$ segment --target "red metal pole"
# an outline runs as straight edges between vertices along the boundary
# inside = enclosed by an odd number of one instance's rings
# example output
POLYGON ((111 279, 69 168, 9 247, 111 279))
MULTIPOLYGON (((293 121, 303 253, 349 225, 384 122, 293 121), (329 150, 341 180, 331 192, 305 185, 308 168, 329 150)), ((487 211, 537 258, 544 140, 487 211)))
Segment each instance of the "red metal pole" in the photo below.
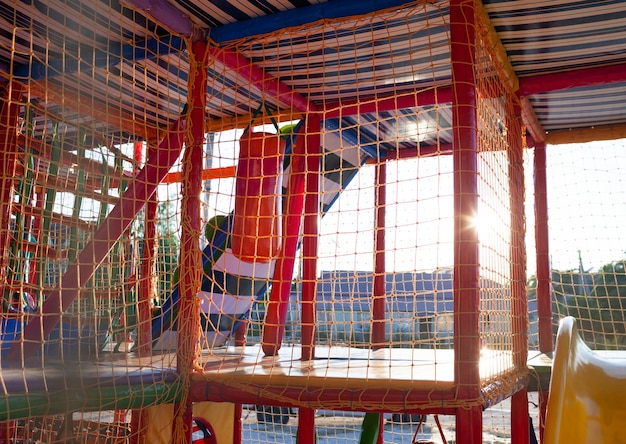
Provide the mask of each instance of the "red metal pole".
POLYGON ((511 243, 510 247, 511 265, 511 295, 512 301, 511 306, 513 343, 513 363, 516 368, 523 369, 527 368, 528 342, 528 303, 526 291, 526 263, 525 230, 524 183, 523 153, 521 127, 521 118, 519 114, 519 107, 515 105, 516 115, 509 118, 507 126, 507 137, 509 145, 508 157, 509 169, 510 215, 511 243))
POLYGON ((400 94, 394 92, 387 95, 383 95, 359 98, 354 100, 346 100, 324 103, 324 115, 325 119, 346 117, 348 116, 387 111, 391 111, 422 106, 448 103, 452 101, 452 89, 449 85, 420 91, 400 94))
MULTIPOLYGON (((453 149, 452 144, 442 144, 430 145, 422 145, 416 144, 415 148, 405 148, 388 153, 386 153, 384 159, 388 161, 393 160, 409 159, 419 157, 449 155, 453 153, 453 149)), ((370 159, 367 163, 374 163, 378 162, 378 159, 370 159)))
POLYGON ((386 175, 387 163, 382 161, 375 166, 375 201, 374 244, 374 265, 373 288, 372 319, 372 349, 379 349, 385 347, 386 289, 385 233, 386 193, 386 175))
POLYGON ((234 408, 235 408, 234 416, 233 443, 231 444, 242 444, 242 426, 243 404, 237 403, 234 408))
POLYGON ((530 442, 529 413, 527 390, 524 388, 513 395, 511 399, 511 432, 512 444, 526 444, 530 442))
POLYGON ((282 104, 292 109, 305 113, 312 111, 316 111, 317 107, 305 97, 298 93, 293 91, 291 87, 270 76, 244 56, 230 49, 214 46, 209 47, 209 54, 228 68, 236 72, 270 97, 272 97, 282 104))
MULTIPOLYGON (((153 275, 155 270, 156 246, 155 240, 156 236, 157 196, 155 192, 149 199, 146 205, 144 223, 143 255, 140 266, 137 311, 136 317, 137 323, 136 352, 138 356, 149 356, 152 351, 151 323, 152 317, 152 299, 154 295, 153 275)), ((146 415, 143 409, 133 409, 131 413, 131 433, 130 438, 131 444, 135 444, 145 441, 145 429, 144 419, 146 415)), ((143 143, 135 141, 134 152, 134 159, 139 166, 143 164, 143 143)))
POLYGON ((246 344, 246 336, 248 325, 248 320, 242 320, 237 328, 234 333, 234 342, 235 346, 245 346, 246 344))
POLYGON ((321 138, 320 131, 321 123, 319 114, 310 114, 307 119, 306 140, 306 179, 302 250, 303 254, 302 265, 302 319, 301 323, 302 343, 302 360, 309 360, 314 358, 315 352, 316 307, 317 275, 317 260, 318 250, 320 206, 319 194, 321 138))
MULTIPOLYGON (((0 103, 2 107, 0 111, 0 174, 2 174, 2 181, 0 185, 0 281, 3 290, 7 279, 6 273, 9 255, 6 250, 10 242, 10 224, 11 210, 14 193, 14 179, 17 162, 18 150, 17 143, 17 129, 19 113, 19 98, 21 91, 13 88, 10 82, 5 88, 4 100, 0 103)), ((1 292, 0 298, 4 296, 1 292)))
MULTIPOLYGON (((148 356, 151 352, 152 339, 151 334, 152 306, 152 300, 154 296, 155 290, 153 283, 153 275, 155 270, 156 250, 156 222, 158 202, 157 201, 157 193, 153 193, 146 204, 144 226, 143 255, 140 266, 140 270, 139 293, 137 311, 137 326, 136 351, 139 356, 148 356)), ((141 149, 144 145, 139 142, 135 142, 135 159, 141 164, 142 156, 141 149)))
POLYGON ((298 135, 291 159, 291 172, 288 180, 285 213, 283 217, 283 241, 280 255, 276 261, 270 298, 267 304, 265 320, 263 325, 262 342, 262 349, 266 355, 276 355, 280 349, 284 332, 284 327, 287 314, 292 279, 304 208, 306 162, 305 141, 304 132, 298 135))
POLYGON ((21 442, 20 440, 16 440, 17 424, 17 420, 11 420, 0 423, 0 444, 12 444, 16 442, 21 442))
MULTIPOLYGON (((179 312, 177 326, 177 370, 182 380, 189 380, 195 366, 199 339, 200 303, 197 295, 200 289, 202 267, 202 259, 199 241, 201 234, 201 217, 200 198, 202 187, 202 163, 206 101, 207 73, 205 62, 207 44, 204 40, 193 41, 189 82, 188 117, 185 130, 186 138, 186 146, 182 162, 183 180, 182 184, 181 237, 179 285, 179 312)), ((174 405, 174 417, 172 443, 191 442, 192 420, 192 404, 185 390, 181 400, 174 405)))
MULTIPOLYGON (((320 131, 321 123, 319 114, 310 114, 307 119, 306 132, 306 156, 305 203, 304 210, 302 250, 303 254, 302 265, 302 312, 301 324, 302 360, 310 360, 315 358, 316 304, 317 278, 317 262, 319 231, 319 211, 320 207, 319 194, 321 138, 320 131)), ((315 444, 315 409, 301 408, 298 411, 298 443, 315 444)))
POLYGON ((479 241, 476 227, 472 222, 477 213, 478 198, 477 177, 477 132, 476 93, 474 73, 475 59, 475 9, 473 0, 450 0, 450 29, 453 94, 453 119, 454 209, 454 329, 455 379, 458 399, 476 403, 474 407, 457 409, 456 439, 458 443, 480 443, 482 439, 482 412, 478 402, 480 394, 479 360, 480 356, 479 319, 479 241))
MULTIPOLYGON (((528 303, 526 291, 525 211, 524 204, 524 176, 521 125, 521 112, 519 106, 514 105, 514 116, 507 118, 507 138, 509 145, 509 184, 511 215, 511 245, 510 249, 511 261, 511 300, 513 364, 516 368, 521 370, 527 368, 528 349, 528 303)), ((525 389, 513 395, 511 402, 511 435, 513 444, 526 444, 530 441, 529 428, 529 414, 527 393, 525 389)))
POLYGON ((315 444, 317 441, 315 435, 315 410, 306 408, 300 408, 298 411, 298 423, 297 440, 298 444, 315 444))
MULTIPOLYGON (((549 238, 548 215, 547 191, 546 146, 544 142, 536 142, 534 152, 535 224, 536 264, 536 275, 537 283, 536 292, 538 319, 538 332, 539 350, 543 353, 552 353, 554 346, 552 328, 551 274, 551 269, 549 253, 549 238)), ((539 408, 540 422, 539 426, 540 434, 540 440, 543 440, 543 435, 545 423, 545 416, 547 405, 547 394, 539 386, 539 408)))
POLYGON ((537 299, 538 321, 539 348, 542 353, 549 353, 553 351, 552 316, 551 293, 551 272, 549 252, 549 238, 547 192, 546 153, 545 143, 536 142, 534 151, 535 225, 537 284, 536 295, 537 299))
POLYGON ((519 88, 517 92, 519 96, 523 96, 580 87, 609 84, 626 81, 626 63, 607 66, 602 66, 572 70, 557 73, 545 74, 519 78, 519 88))

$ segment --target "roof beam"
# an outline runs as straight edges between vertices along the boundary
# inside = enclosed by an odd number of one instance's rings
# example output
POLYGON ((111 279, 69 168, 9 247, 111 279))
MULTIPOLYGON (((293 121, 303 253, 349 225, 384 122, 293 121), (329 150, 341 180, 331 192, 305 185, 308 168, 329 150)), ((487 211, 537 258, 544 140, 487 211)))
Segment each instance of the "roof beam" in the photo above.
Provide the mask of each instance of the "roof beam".
POLYGON ((335 118, 340 118, 348 116, 379 112, 388 111, 447 103, 452 101, 452 87, 448 85, 403 93, 394 92, 386 94, 362 97, 357 99, 328 102, 324 104, 323 119, 335 118))
POLYGON ((304 113, 313 111, 317 111, 317 106, 302 95, 296 92, 289 86, 281 82, 276 78, 269 75, 260 67, 252 63, 249 59, 233 50, 225 48, 221 48, 213 45, 209 47, 209 55, 222 63, 228 68, 233 70, 248 81, 254 86, 264 93, 273 97, 288 108, 304 113))
POLYGON ((536 94, 568 89, 582 87, 608 84, 620 82, 626 82, 626 63, 619 64, 571 70, 554 73, 537 75, 520 78, 518 94, 520 97, 536 94))
POLYGON ((548 132, 546 140, 546 144, 554 145, 574 143, 582 143, 605 140, 613 140, 626 138, 626 124, 615 124, 613 125, 604 125, 592 127, 571 129, 557 130, 548 132))
POLYGON ((331 1, 324 3, 319 3, 303 7, 290 9, 276 13, 217 27, 210 30, 210 38, 215 42, 219 43, 271 33, 281 29, 306 25, 322 20, 329 20, 360 15, 365 15, 389 8, 398 8, 406 4, 408 0, 360 0, 358 1, 331 1))
POLYGON ((534 110, 527 97, 520 97, 520 106, 522 118, 523 122, 526 124, 528 132, 530 133, 534 142, 546 142, 546 132, 540 122, 539 122, 534 110))

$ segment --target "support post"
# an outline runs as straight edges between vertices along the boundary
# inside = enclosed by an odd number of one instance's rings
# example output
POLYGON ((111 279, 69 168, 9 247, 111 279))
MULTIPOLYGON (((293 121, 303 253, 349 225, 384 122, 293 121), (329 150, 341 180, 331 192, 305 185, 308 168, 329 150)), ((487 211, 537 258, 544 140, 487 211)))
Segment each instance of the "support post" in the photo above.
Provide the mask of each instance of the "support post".
POLYGON ((551 282, 551 274, 549 252, 549 241, 548 218, 546 161, 546 145, 542 142, 536 142, 534 152, 535 226, 537 284, 537 299, 538 321, 539 348, 542 353, 549 353, 553 351, 552 316, 551 296, 550 292, 551 282))
POLYGON ((233 444, 242 444, 242 431, 243 423, 242 419, 243 415, 243 404, 238 403, 234 405, 235 413, 234 411, 233 438, 233 444))
MULTIPOLYGON (((552 327, 551 278, 551 269, 549 253, 549 240, 548 217, 546 157, 546 146, 544 142, 536 142, 534 152, 535 226, 536 260, 536 270, 537 286, 536 291, 538 318, 538 332, 539 350, 543 353, 551 353, 554 347, 552 327)), ((540 419, 539 423, 540 439, 543 442, 543 436, 547 403, 547 392, 543 391, 542 387, 539 387, 539 411, 540 419)))
POLYGON ((248 320, 239 320, 239 326, 235 329, 234 334, 234 345, 238 347, 242 347, 246 345, 247 338, 246 338, 248 326, 248 320))
POLYGON ((297 250, 305 202, 305 178, 306 160, 304 131, 301 131, 297 138, 291 158, 290 166, 291 170, 287 185, 286 208, 283 218, 283 240, 280 254, 276 262, 272 282, 271 294, 266 306, 266 314, 262 336, 262 349, 266 355, 276 355, 280 349, 284 332, 284 326, 287 314, 293 272, 295 264, 295 257, 297 250))
POLYGON ((179 295, 179 312, 177 326, 177 370, 185 389, 180 401, 174 404, 174 419, 172 437, 172 443, 191 442, 192 420, 192 404, 188 395, 193 370, 196 365, 200 318, 200 302, 197 295, 200 290, 201 274, 203 267, 199 240, 202 232, 200 203, 202 186, 202 163, 207 80, 206 53, 207 44, 203 39, 192 43, 189 83, 188 116, 185 133, 186 137, 182 166, 183 173, 181 223, 181 235, 179 295))
MULTIPOLYGON (((139 292, 137 316, 137 326, 136 351, 139 356, 148 356, 151 352, 152 337, 151 332, 152 308, 152 302, 155 292, 153 276, 155 271, 156 250, 157 246, 155 241, 157 233, 156 227, 157 209, 158 208, 157 193, 154 193, 148 200, 145 211, 144 222, 143 256, 141 259, 140 269, 139 292)), ((141 151, 143 144, 136 141, 135 148, 135 160, 141 161, 141 151)))
MULTIPOLYGON (((10 221, 14 192, 14 180, 18 154, 17 139, 17 130, 19 111, 19 99, 20 91, 16 89, 9 82, 2 93, 3 99, 0 103, 0 172, 1 176, 0 192, 0 284, 3 289, 7 282, 6 270, 8 269, 8 255, 6 250, 10 243, 10 221)), ((4 296, 1 292, 0 298, 4 296)))
POLYGON ((374 265, 373 288, 372 317, 372 348, 376 350, 385 347, 385 331, 386 327, 385 323, 386 313, 386 276, 385 245, 386 181, 386 175, 387 165, 386 161, 382 160, 377 163, 375 169, 375 198, 374 245, 374 265))
POLYGON ((476 83, 474 75, 475 57, 475 4, 473 0, 450 0, 450 27, 453 94, 452 110, 453 114, 454 234, 454 276, 453 280, 454 302, 454 342, 455 362, 454 369, 458 400, 471 404, 469 408, 457 408, 456 443, 479 443, 482 439, 482 412, 480 403, 480 382, 479 369, 480 349, 479 326, 479 243, 477 229, 473 221, 477 213, 478 200, 476 83))
POLYGON ((297 440, 298 444, 313 444, 317 442, 315 435, 315 410, 306 408, 300 408, 298 414, 298 419, 297 440))
POLYGON ((321 122, 319 114, 310 114, 308 118, 306 128, 306 145, 305 200, 302 247, 303 251, 302 268, 302 360, 310 360, 314 358, 315 352, 316 311, 317 279, 317 261, 318 249, 320 208, 319 189, 320 174, 321 138, 320 132, 321 122))
MULTIPOLYGON (((301 326, 302 348, 302 360, 308 361, 315 358, 316 304, 317 274, 317 262, 319 231, 319 191, 320 169, 321 135, 320 136, 321 121, 318 113, 308 115, 306 127, 305 149, 306 155, 305 178, 305 194, 302 247, 303 256, 302 263, 302 317, 301 326)), ((300 408, 298 412, 298 443, 315 444, 315 409, 300 408)))
MULTIPOLYGON (((507 119, 507 129, 509 176, 511 244, 510 248, 511 264, 511 299, 513 365, 516 369, 524 371, 527 367, 528 351, 528 302, 526 290, 526 260, 525 237, 524 178, 523 155, 523 143, 521 131, 521 113, 520 108, 516 103, 513 107, 513 115, 507 119)), ((530 441, 529 428, 529 414, 527 392, 524 388, 513 395, 511 402, 511 434, 513 444, 526 444, 530 441)))
MULTIPOLYGON (((136 320, 137 324, 136 351, 138 356, 150 356, 152 349, 152 337, 151 333, 152 307, 151 301, 154 294, 153 276, 155 269, 156 246, 155 244, 156 232, 157 196, 155 192, 149 199, 146 205, 144 221, 144 228, 143 251, 140 266, 140 274, 136 320)), ((145 420, 146 414, 144 409, 132 409, 131 414, 131 433, 130 438, 131 444, 138 444, 145 441, 145 420)), ((140 166, 143 161, 143 143, 135 141, 134 152, 134 159, 140 166)))
POLYGON ((530 442, 529 413, 528 400, 528 396, 526 388, 514 393, 511 399, 511 434, 512 444, 526 444, 530 442))

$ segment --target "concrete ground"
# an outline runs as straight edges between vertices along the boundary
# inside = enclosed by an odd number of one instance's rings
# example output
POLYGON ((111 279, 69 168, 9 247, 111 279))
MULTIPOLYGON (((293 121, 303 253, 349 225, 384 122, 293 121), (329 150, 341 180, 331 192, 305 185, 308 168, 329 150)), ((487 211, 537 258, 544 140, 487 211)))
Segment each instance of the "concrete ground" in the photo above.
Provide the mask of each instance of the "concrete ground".
MULTIPOLYGON (((416 436, 417 423, 393 423, 387 414, 384 429, 384 443, 411 444, 420 440, 429 441, 440 444, 446 442, 450 444, 455 443, 455 424, 454 417, 446 416, 439 416, 445 440, 441 436, 433 416, 429 415, 416 436)), ((362 414, 349 412, 318 411, 316 418, 317 444, 359 443, 362 414)), ((243 442, 250 443, 296 443, 297 417, 292 415, 286 425, 272 423, 258 424, 255 410, 245 409, 243 417, 243 442)), ((506 444, 511 442, 510 433, 510 402, 506 400, 500 404, 485 411, 483 415, 483 443, 498 444, 506 444)), ((538 422, 538 414, 536 394, 531 394, 529 405, 530 415, 536 429, 538 422)))

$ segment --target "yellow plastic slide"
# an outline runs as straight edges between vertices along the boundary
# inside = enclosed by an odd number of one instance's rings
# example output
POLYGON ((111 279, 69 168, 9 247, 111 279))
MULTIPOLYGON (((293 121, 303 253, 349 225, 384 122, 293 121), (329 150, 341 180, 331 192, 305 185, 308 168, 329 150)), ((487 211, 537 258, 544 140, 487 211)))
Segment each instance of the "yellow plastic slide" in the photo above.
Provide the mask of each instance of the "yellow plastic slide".
POLYGON ((567 317, 561 321, 558 334, 551 379, 544 438, 544 442, 549 444, 560 443, 566 444, 583 443, 626 443, 626 355, 619 356, 619 352, 614 354, 591 351, 578 335, 575 318, 567 317))

